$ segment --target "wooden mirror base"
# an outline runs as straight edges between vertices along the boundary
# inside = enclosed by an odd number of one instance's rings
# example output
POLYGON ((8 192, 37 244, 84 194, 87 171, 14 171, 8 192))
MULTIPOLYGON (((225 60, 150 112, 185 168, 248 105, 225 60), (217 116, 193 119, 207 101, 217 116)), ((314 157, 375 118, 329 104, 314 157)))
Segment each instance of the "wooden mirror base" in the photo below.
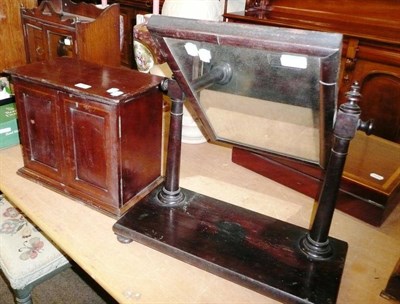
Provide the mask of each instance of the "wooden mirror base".
POLYGON ((338 293, 348 247, 347 243, 333 238, 329 238, 333 251, 332 258, 315 261, 309 259, 299 248, 299 243, 309 230, 185 189, 181 189, 187 201, 175 207, 162 206, 157 197, 163 186, 161 185, 136 204, 121 218, 114 224, 113 229, 120 241, 128 242, 134 240, 197 267, 246 287, 267 296, 286 303, 335 303, 338 293))

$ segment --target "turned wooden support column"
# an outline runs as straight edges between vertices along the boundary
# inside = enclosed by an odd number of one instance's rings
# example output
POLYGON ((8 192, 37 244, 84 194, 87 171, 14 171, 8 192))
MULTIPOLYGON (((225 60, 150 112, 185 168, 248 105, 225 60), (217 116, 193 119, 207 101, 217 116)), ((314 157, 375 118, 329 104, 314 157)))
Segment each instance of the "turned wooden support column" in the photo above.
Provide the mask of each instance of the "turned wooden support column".
POLYGON ((336 203, 336 200, 350 142, 357 130, 365 131, 368 135, 371 134, 373 125, 372 121, 364 122, 360 120, 361 109, 357 104, 361 97, 358 83, 354 83, 350 91, 346 94, 347 98, 347 102, 341 105, 338 111, 334 129, 334 140, 322 187, 319 198, 317 211, 309 233, 301 240, 300 247, 310 258, 319 259, 326 259, 332 256, 332 249, 329 242, 329 232, 336 203))
POLYGON ((183 112, 184 94, 175 80, 165 79, 161 85, 163 91, 168 91, 168 95, 171 99, 170 124, 168 144, 166 169, 164 186, 159 193, 158 198, 162 205, 169 206, 175 206, 184 202, 185 197, 180 188, 179 182, 181 155, 182 120, 183 112))

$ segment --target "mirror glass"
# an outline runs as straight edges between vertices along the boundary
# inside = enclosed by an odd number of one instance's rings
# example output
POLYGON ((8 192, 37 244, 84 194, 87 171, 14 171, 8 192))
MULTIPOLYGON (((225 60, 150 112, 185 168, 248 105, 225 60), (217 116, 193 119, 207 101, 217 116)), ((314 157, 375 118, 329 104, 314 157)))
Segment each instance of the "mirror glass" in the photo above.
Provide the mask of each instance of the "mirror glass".
POLYGON ((176 69, 173 71, 189 99, 195 104, 195 109, 212 140, 225 142, 252 150, 271 152, 306 161, 319 164, 323 166, 330 143, 330 136, 334 120, 337 92, 337 76, 339 61, 341 37, 333 36, 336 40, 335 48, 331 49, 332 41, 323 46, 328 37, 318 37, 321 33, 300 31, 287 33, 287 29, 270 29, 264 26, 250 26, 251 31, 245 32, 243 26, 229 23, 219 23, 217 28, 210 26, 212 22, 207 22, 200 32, 198 27, 199 21, 188 20, 185 26, 174 30, 176 35, 163 30, 162 36, 150 22, 148 30, 161 40, 160 44, 168 55, 166 61, 176 69))
POLYGON ((183 41, 176 39, 166 39, 167 44, 170 48, 175 58, 179 58, 178 62, 185 77, 190 85, 213 132, 218 140, 244 145, 257 150, 272 151, 282 154, 287 154, 295 157, 313 162, 319 162, 320 138, 319 130, 320 126, 319 79, 319 58, 315 57, 285 53, 270 52, 242 47, 222 46, 203 42, 189 41, 183 41), (213 79, 207 82, 208 77, 218 68, 225 69, 226 81, 220 81, 213 79))

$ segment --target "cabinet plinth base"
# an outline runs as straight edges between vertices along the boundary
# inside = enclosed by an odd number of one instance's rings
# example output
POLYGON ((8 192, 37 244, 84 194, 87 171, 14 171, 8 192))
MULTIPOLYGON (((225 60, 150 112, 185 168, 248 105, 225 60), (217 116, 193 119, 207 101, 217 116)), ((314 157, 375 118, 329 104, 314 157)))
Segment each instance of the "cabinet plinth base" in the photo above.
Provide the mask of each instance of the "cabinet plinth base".
POLYGON ((275 299, 289 303, 336 303, 347 252, 347 243, 330 237, 334 255, 328 260, 312 261, 300 250, 299 243, 306 233, 306 229, 221 201, 182 188, 187 202, 177 207, 160 207, 157 196, 162 186, 159 186, 131 208, 127 213, 114 224, 113 229, 117 236, 134 240, 195 266, 275 299))
MULTIPOLYGON (((161 176, 156 179, 145 188, 143 189, 134 196, 125 202, 123 206, 119 209, 117 202, 113 204, 107 203, 105 199, 101 199, 94 197, 91 193, 69 187, 60 181, 55 180, 35 171, 25 167, 21 167, 16 173, 21 176, 69 198, 82 203, 95 210, 115 219, 119 218, 134 204, 149 193, 152 190, 163 182, 163 178, 161 176)), ((123 242, 127 243, 129 241, 125 240, 123 242)))

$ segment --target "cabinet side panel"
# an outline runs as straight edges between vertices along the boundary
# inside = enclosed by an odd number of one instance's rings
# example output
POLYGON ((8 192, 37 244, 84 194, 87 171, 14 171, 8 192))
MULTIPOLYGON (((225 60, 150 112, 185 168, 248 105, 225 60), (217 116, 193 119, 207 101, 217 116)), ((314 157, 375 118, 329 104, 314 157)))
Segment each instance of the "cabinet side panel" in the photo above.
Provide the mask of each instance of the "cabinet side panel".
POLYGON ((106 8, 101 15, 92 22, 83 23, 78 23, 76 26, 77 48, 78 58, 91 62, 103 64, 111 66, 120 66, 120 26, 121 28, 120 21, 119 6, 113 5, 106 8))
POLYGON ((142 190, 161 175, 162 115, 162 94, 155 88, 150 92, 143 96, 138 97, 132 101, 124 105, 121 115, 121 127, 122 131, 121 146, 121 152, 123 184, 123 202, 125 202, 142 190))

